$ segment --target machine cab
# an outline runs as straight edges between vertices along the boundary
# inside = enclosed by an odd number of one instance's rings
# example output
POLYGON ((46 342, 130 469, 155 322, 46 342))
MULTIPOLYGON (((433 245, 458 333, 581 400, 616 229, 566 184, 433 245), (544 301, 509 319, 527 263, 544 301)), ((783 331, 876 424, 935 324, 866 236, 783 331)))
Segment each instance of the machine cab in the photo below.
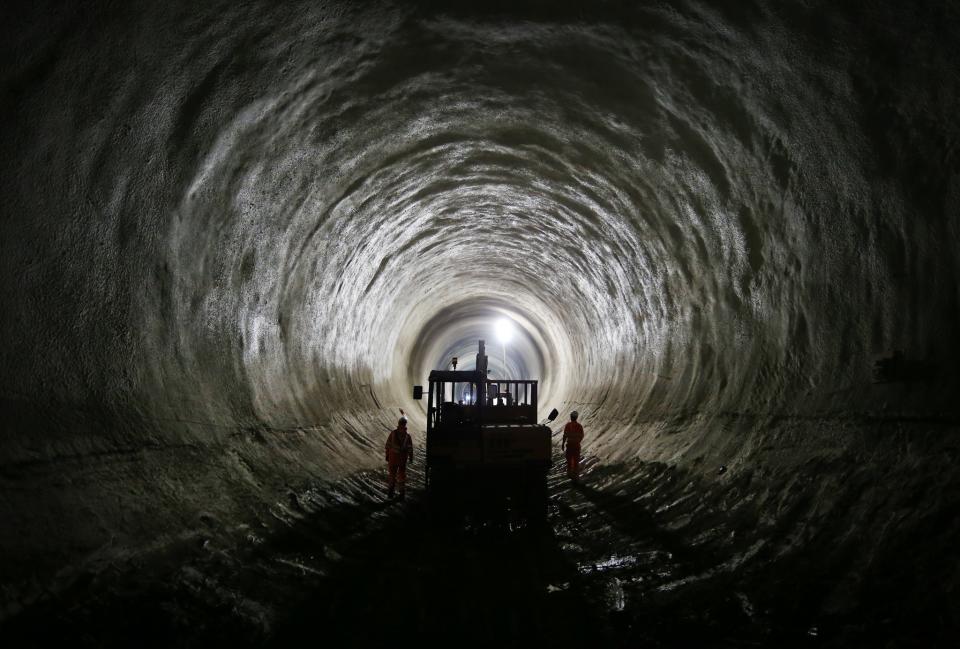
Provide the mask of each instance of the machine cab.
MULTIPOLYGON (((488 379, 485 343, 480 340, 475 371, 437 370, 430 372, 427 399, 427 479, 435 469, 467 469, 473 467, 533 468, 540 473, 549 467, 551 455, 551 433, 548 427, 537 423, 538 381, 529 379, 515 380, 488 379)), ((422 387, 416 385, 413 398, 422 397, 422 387)))

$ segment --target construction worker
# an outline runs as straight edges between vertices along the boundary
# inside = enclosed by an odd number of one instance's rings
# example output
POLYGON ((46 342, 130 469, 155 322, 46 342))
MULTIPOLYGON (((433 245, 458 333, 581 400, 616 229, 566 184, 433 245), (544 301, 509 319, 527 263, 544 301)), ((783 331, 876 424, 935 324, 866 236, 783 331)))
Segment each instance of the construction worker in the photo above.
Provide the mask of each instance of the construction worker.
POLYGON ((388 498, 394 497, 395 486, 399 483, 399 496, 402 500, 405 496, 406 468, 407 463, 413 461, 413 452, 412 439, 407 430, 407 420, 405 416, 401 416, 396 429, 390 432, 385 445, 386 460, 388 464, 388 498))
POLYGON ((565 451, 567 466, 567 475, 571 480, 576 481, 579 479, 579 465, 581 448, 581 444, 584 437, 584 431, 582 425, 577 421, 579 414, 576 410, 570 414, 571 421, 564 426, 561 448, 565 451))

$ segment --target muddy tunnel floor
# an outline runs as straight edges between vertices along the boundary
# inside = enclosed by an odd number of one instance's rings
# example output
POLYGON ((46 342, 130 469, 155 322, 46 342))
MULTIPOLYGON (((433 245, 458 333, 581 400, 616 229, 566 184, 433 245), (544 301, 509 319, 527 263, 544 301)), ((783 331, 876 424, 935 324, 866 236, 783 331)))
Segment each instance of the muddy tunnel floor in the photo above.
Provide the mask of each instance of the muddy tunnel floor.
MULTIPOLYGON (((385 646, 399 642, 435 646, 804 647, 889 646, 949 646, 956 630, 954 603, 938 592, 907 602, 896 593, 926 577, 912 561, 897 573, 895 557, 850 585, 856 551, 845 551, 840 535, 825 535, 835 547, 830 562, 823 561, 824 548, 815 541, 791 543, 791 531, 816 508, 804 497, 776 504, 780 515, 764 521, 753 505, 763 499, 755 476, 742 476, 708 489, 701 479, 664 465, 642 464, 626 482, 624 467, 600 465, 587 457, 585 476, 575 485, 562 474, 559 456, 549 477, 547 499, 473 487, 434 497, 424 493, 421 456, 411 470, 411 488, 405 501, 387 499, 381 473, 361 473, 327 488, 339 503, 312 512, 310 491, 293 495, 274 526, 223 528, 209 520, 209 533, 192 537, 176 550, 120 559, 90 572, 61 593, 50 596, 0 628, 6 646, 143 647, 201 647, 385 646)), ((956 567, 937 565, 926 569, 948 572, 956 567)))
MULTIPOLYGON (((753 0, 269 1, 5 0, 0 8, 0 603, 0 647, 274 647, 371 645, 705 647, 960 647, 960 322, 960 2, 753 0), (555 455, 546 496, 518 498, 474 483, 428 500, 418 456, 405 502, 386 500, 384 446, 402 415, 420 453, 443 427, 480 427, 483 441, 459 464, 548 460, 545 429, 533 450, 532 423, 578 419, 588 457, 582 484, 569 484, 555 455)), ((459 433, 447 438, 456 453, 467 449, 459 433)))

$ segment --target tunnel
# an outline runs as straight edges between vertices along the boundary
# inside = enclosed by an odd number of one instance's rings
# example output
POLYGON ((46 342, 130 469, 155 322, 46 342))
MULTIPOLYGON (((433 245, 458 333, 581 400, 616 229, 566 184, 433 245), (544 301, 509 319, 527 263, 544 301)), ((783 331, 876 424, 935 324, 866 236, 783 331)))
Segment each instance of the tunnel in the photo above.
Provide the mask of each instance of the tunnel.
POLYGON ((5 3, 3 26, 0 409, 0 642, 5 646, 383 646, 403 639, 459 646, 806 647, 955 647, 960 607, 960 390, 960 166, 958 5, 950 2, 687 1, 515 2, 91 2, 5 3), (545 520, 536 523, 493 496, 439 522, 423 493, 425 403, 411 397, 432 370, 473 361, 479 339, 487 342, 491 375, 539 380, 538 418, 557 408, 545 520), (415 448, 405 502, 385 498, 384 441, 404 412, 415 448), (560 429, 575 409, 585 430, 581 481, 571 484, 562 468, 560 429), (509 343, 494 335, 501 319, 514 329, 509 343))

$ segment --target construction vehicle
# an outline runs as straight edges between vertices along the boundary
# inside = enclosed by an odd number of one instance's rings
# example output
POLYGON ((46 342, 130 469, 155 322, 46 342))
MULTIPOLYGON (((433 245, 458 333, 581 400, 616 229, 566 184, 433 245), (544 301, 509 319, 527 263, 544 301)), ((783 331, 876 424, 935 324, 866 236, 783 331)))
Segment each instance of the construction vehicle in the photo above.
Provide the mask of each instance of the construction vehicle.
MULTIPOLYGON (((467 476, 475 477, 477 473, 518 478, 529 484, 545 485, 546 475, 551 465, 551 429, 546 425, 537 423, 538 401, 538 380, 488 379, 487 360, 484 341, 480 340, 475 369, 471 371, 457 371, 454 357, 452 370, 433 370, 429 376, 426 436, 426 481, 429 489, 432 481, 467 476)), ((423 399, 423 386, 414 386, 413 399, 423 399)), ((553 409, 547 421, 554 421, 557 411, 553 409)))

